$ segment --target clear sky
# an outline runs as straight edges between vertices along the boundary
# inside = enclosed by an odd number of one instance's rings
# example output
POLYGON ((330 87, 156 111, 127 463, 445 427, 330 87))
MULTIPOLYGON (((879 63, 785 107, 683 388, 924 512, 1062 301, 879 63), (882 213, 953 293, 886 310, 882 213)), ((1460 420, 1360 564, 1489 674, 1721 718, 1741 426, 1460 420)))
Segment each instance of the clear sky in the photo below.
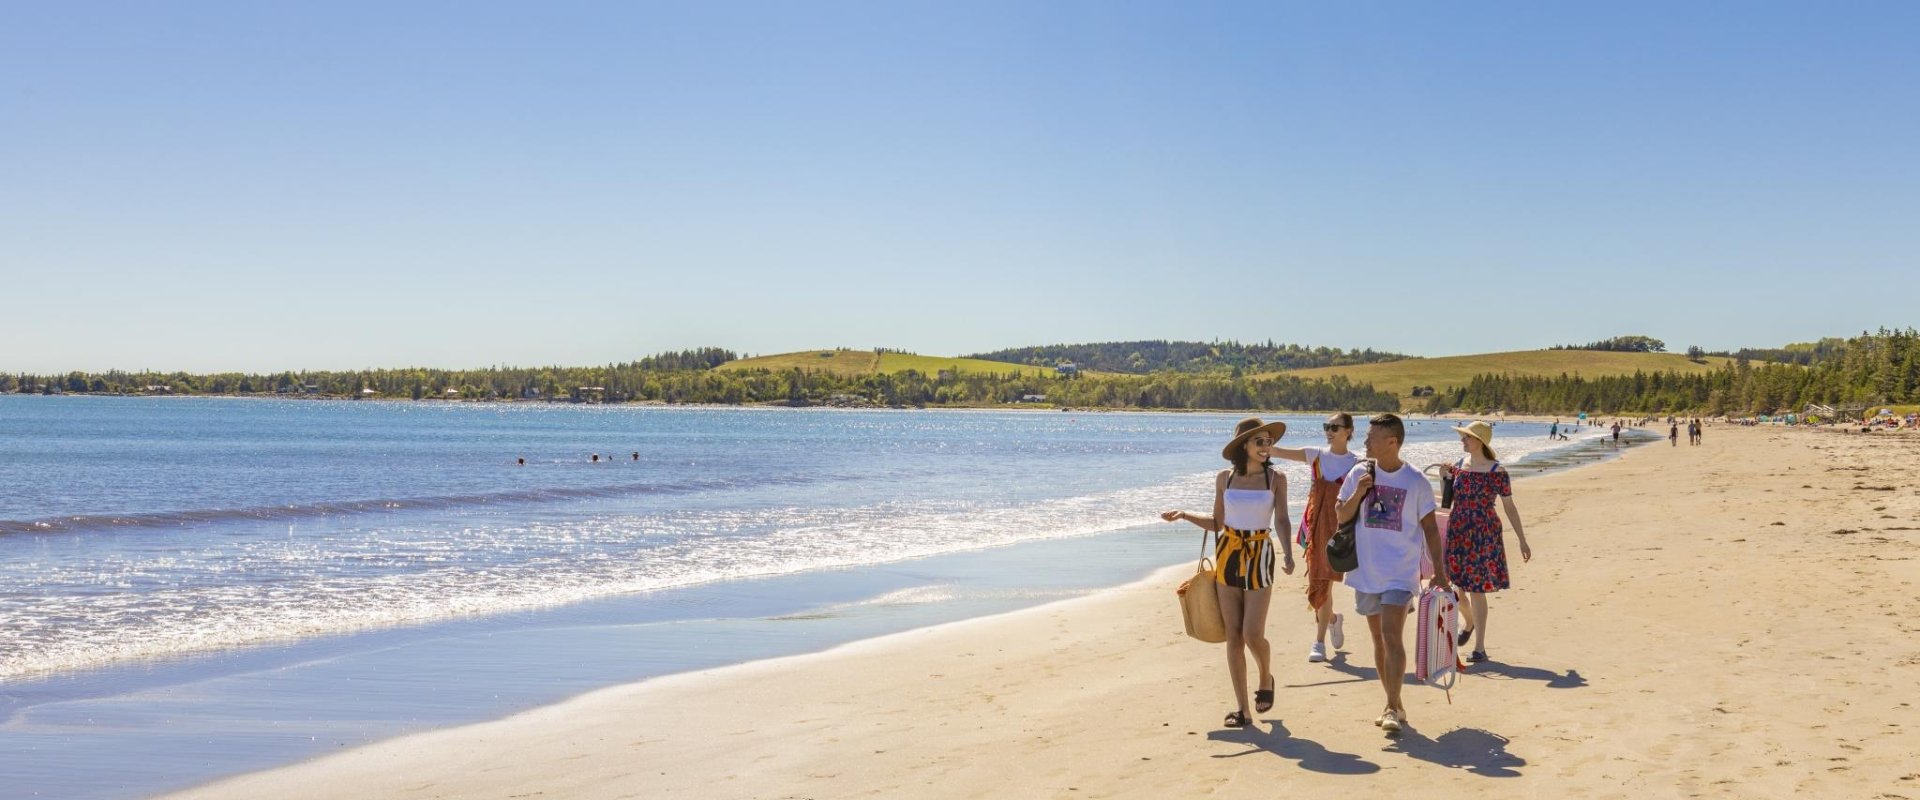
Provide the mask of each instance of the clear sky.
POLYGON ((603 363, 710 344, 758 354, 843 345, 954 354, 1033 344, 1151 338, 1266 340, 1439 354, 1539 347, 1637 333, 1711 349, 1770 345, 1915 323, 1920 235, 1920 3, 1188 3, 1058 2, 460 3, 6 3, 0 39, 0 370, 245 369, 603 363))

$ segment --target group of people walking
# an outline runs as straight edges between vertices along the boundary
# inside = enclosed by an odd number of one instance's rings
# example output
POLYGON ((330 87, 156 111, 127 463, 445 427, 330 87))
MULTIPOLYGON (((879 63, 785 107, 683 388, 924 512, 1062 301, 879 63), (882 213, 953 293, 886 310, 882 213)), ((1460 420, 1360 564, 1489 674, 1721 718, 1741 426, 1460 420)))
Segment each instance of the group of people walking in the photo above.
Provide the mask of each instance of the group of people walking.
POLYGON ((1344 648, 1344 615, 1334 611, 1333 584, 1344 583, 1353 593, 1353 611, 1365 619, 1386 704, 1374 724, 1393 734, 1408 722, 1400 691, 1406 667, 1405 629, 1408 613, 1420 588, 1423 554, 1432 562, 1431 586, 1463 593, 1461 607, 1467 618, 1456 645, 1475 642, 1469 662, 1486 661, 1487 594, 1510 588, 1499 506, 1513 526, 1523 560, 1532 558, 1513 499, 1510 478, 1494 456, 1492 426, 1480 421, 1458 429, 1465 454, 1454 463, 1418 468, 1401 458, 1406 426, 1398 416, 1384 413, 1368 420, 1364 459, 1349 449, 1355 431, 1352 415, 1339 412, 1323 422, 1324 447, 1278 448, 1287 424, 1250 418, 1241 421, 1221 454, 1232 466, 1216 475, 1211 515, 1175 510, 1160 515, 1168 522, 1187 521, 1215 534, 1215 586, 1190 586, 1187 591, 1216 591, 1226 626, 1228 671, 1238 706, 1223 720, 1227 727, 1245 727, 1274 704, 1275 680, 1265 630, 1277 565, 1284 575, 1294 574, 1296 544, 1306 565, 1305 598, 1317 632, 1306 659, 1323 663, 1344 648), (1274 457, 1307 464, 1310 477, 1302 524, 1292 538, 1286 477, 1272 466, 1274 457), (1353 522, 1358 567, 1344 575, 1332 569, 1326 545, 1345 522, 1353 522), (1437 469, 1452 501, 1447 531, 1443 536, 1435 514, 1441 507, 1425 472, 1437 469), (1246 656, 1251 654, 1259 676, 1249 699, 1246 656))
MULTIPOLYGON (((1703 424, 1699 418, 1692 418, 1686 422, 1686 431, 1690 445, 1701 445, 1701 440, 1703 424)), ((1680 432, 1679 421, 1669 417, 1670 428, 1669 433, 1670 444, 1677 447, 1680 432)))

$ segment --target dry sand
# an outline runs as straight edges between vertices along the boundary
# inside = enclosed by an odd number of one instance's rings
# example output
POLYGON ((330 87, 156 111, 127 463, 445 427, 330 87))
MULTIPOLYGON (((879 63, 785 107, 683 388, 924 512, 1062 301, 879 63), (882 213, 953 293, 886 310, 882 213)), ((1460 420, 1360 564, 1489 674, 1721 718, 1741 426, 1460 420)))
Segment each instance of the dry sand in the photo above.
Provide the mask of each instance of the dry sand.
POLYGON ((1369 723, 1382 703, 1361 621, 1354 621, 1344 657, 1329 665, 1304 662, 1312 631, 1294 577, 1283 580, 1269 629, 1275 648, 1279 703, 1249 731, 1218 727, 1232 704, 1219 647, 1183 639, 1171 589, 1182 566, 1142 583, 1055 605, 876 639, 826 652, 620 686, 499 721, 414 735, 185 792, 195 798, 1043 797, 1362 796, 1392 792, 1429 797, 1920 797, 1920 609, 1920 437, 1714 426, 1701 447, 1649 445, 1607 464, 1522 481, 1516 491, 1536 560, 1513 565, 1515 590, 1494 596, 1488 644, 1495 661, 1470 669, 1448 703, 1437 689, 1407 686, 1412 728, 1395 741, 1369 723))

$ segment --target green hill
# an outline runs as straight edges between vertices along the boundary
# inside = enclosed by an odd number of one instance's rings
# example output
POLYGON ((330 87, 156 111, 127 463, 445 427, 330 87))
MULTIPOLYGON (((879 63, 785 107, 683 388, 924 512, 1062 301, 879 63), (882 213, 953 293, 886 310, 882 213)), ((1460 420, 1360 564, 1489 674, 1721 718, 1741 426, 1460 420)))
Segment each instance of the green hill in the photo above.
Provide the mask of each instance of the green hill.
POLYGON ((1241 343, 1233 340, 1206 342, 1153 340, 1044 345, 973 354, 970 358, 1048 367, 1064 362, 1074 362, 1082 372, 1149 374, 1167 371, 1191 374, 1227 375, 1235 371, 1246 374, 1391 361, 1409 357, 1403 354, 1274 343, 1241 343))
POLYGON ((1309 379, 1342 376, 1355 383, 1371 383, 1375 388, 1397 394, 1407 403, 1413 386, 1431 386, 1438 390, 1461 386, 1480 374, 1503 374, 1553 377, 1565 374, 1589 378, 1647 372, 1705 373, 1717 370, 1732 360, 1724 357, 1704 357, 1703 363, 1690 361, 1682 354, 1617 352, 1577 350, 1538 350, 1428 358, 1412 358, 1391 362, 1296 370, 1279 373, 1309 379))
POLYGON ((722 371, 762 369, 779 372, 795 369, 824 372, 847 376, 896 373, 914 370, 926 375, 935 375, 943 370, 970 373, 1050 375, 1054 371, 1049 368, 977 359, 928 356, 905 353, 837 349, 806 351, 741 359, 728 362, 715 368, 722 371))

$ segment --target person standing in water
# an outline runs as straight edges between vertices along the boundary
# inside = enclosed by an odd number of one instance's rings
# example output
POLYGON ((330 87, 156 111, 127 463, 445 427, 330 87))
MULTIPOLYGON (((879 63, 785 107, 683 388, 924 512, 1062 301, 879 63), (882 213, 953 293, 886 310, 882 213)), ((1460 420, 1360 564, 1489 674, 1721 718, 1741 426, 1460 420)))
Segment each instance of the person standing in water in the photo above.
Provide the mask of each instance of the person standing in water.
POLYGON ((1265 423, 1255 417, 1242 420, 1221 455, 1234 465, 1215 476, 1213 514, 1204 517, 1179 510, 1164 512, 1160 517, 1169 522, 1185 520, 1217 534, 1215 556, 1216 586, 1188 586, 1187 591, 1216 590, 1227 633, 1226 650, 1228 668, 1238 708, 1225 716, 1224 726, 1234 728, 1250 726, 1245 656, 1252 653, 1260 676, 1251 711, 1264 713, 1273 706, 1275 680, 1271 670, 1271 650, 1265 632, 1275 565, 1273 541, 1276 530, 1286 552, 1281 568, 1288 575, 1294 571, 1293 542, 1284 532, 1290 529, 1285 477, 1270 467, 1271 447, 1285 433, 1285 422, 1265 423))
POLYGON ((1488 660, 1485 643, 1488 608, 1487 594, 1511 588, 1502 528, 1494 503, 1497 497, 1515 531, 1523 561, 1530 561, 1531 553, 1512 495, 1510 475, 1500 466, 1491 447, 1492 427, 1477 421, 1463 428, 1452 429, 1459 433, 1466 456, 1443 471, 1452 484, 1454 504, 1450 513, 1445 549, 1446 570, 1457 590, 1467 594, 1461 608, 1467 613, 1467 625, 1460 631, 1456 645, 1465 645, 1471 636, 1475 644, 1468 661, 1473 664, 1488 660))
MULTIPOLYGON (((1386 697, 1386 708, 1374 723, 1390 734, 1399 733, 1408 720, 1401 696, 1406 664, 1404 636, 1407 610, 1418 589, 1423 539, 1427 553, 1444 553, 1435 516, 1437 505, 1432 485, 1419 469, 1402 461, 1400 452, 1405 438, 1403 421, 1393 413, 1372 417, 1365 441, 1367 455, 1373 460, 1358 463, 1343 480, 1337 500, 1340 521, 1356 520, 1355 533, 1358 569, 1345 575, 1345 583, 1355 591, 1355 611, 1366 618, 1373 641, 1376 671, 1386 697)), ((1431 586, 1443 589, 1450 587, 1446 561, 1436 558, 1431 586)))
POLYGON ((1322 425, 1327 445, 1325 449, 1307 447, 1298 449, 1276 448, 1271 452, 1279 458, 1308 464, 1310 476, 1309 493, 1301 525, 1302 538, 1296 542, 1302 546, 1307 576, 1306 600, 1316 620, 1316 637, 1309 649, 1308 662, 1324 662, 1329 658, 1328 639, 1330 634, 1332 651, 1344 648, 1344 615, 1334 613, 1331 585, 1344 577, 1333 570, 1327 559, 1326 544, 1339 525, 1334 511, 1341 482, 1359 459, 1348 447, 1353 431, 1353 417, 1347 413, 1338 413, 1328 417, 1322 425))

